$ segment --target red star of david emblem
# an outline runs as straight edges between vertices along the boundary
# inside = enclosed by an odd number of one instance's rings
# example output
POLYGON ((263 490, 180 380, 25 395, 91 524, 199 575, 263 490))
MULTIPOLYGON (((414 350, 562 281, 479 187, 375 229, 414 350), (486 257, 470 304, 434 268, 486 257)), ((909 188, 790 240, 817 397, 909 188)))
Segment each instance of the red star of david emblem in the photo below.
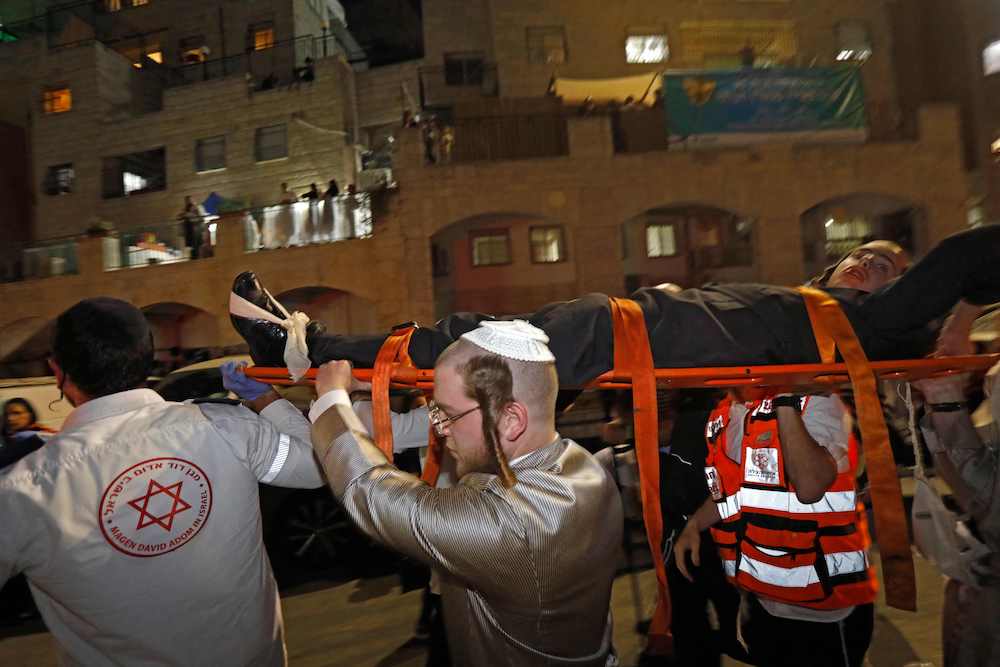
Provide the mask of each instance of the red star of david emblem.
POLYGON ((190 504, 184 501, 180 496, 180 492, 183 482, 180 482, 164 487, 151 478, 145 495, 127 502, 128 504, 139 512, 139 520, 135 530, 140 530, 155 523, 168 532, 172 530, 172 524, 176 515, 191 508, 190 504), (149 513, 148 508, 151 499, 161 493, 173 499, 171 507, 167 512, 159 516, 149 513))

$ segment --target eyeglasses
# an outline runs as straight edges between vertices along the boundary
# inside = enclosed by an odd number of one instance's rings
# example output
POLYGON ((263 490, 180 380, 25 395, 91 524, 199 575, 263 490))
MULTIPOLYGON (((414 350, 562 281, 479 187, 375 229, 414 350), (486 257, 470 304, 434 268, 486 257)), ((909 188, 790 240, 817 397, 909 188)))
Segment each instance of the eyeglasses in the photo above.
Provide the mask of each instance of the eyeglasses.
POLYGON ((433 401, 428 401, 428 412, 430 420, 438 436, 445 436, 444 430, 458 420, 467 415, 480 408, 479 404, 455 416, 450 417, 433 401))

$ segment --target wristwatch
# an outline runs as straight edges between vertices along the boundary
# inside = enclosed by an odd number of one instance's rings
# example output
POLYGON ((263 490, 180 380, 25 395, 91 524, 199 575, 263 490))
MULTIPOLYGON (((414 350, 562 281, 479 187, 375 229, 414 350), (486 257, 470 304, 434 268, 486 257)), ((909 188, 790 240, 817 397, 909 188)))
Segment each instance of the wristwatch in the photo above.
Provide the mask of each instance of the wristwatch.
POLYGON ((776 409, 783 406, 793 408, 797 413, 801 413, 802 409, 802 397, 797 395, 789 394, 783 394, 777 396, 772 399, 772 406, 776 409))

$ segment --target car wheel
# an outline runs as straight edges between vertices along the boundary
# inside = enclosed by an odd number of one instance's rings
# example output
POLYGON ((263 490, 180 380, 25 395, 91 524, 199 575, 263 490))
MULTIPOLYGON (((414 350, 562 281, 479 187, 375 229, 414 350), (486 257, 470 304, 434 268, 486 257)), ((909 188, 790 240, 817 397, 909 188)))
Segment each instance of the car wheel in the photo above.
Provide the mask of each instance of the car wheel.
POLYGON ((327 569, 347 565, 354 557, 363 539, 356 530, 343 507, 327 493, 308 493, 295 495, 286 502, 281 511, 279 521, 279 538, 283 553, 296 562, 310 567, 327 569))

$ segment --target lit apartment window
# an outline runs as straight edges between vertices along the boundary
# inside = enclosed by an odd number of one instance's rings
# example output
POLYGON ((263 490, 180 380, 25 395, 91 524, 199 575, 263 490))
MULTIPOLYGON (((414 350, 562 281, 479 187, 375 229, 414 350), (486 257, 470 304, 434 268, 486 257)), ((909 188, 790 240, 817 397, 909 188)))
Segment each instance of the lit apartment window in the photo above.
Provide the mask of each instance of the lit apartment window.
POLYGON ((989 44, 983 51, 983 63, 984 75, 990 75, 1000 71, 1000 39, 989 44))
MULTIPOLYGON (((157 44, 149 46, 142 50, 142 54, 137 62, 133 62, 133 66, 138 69, 142 68, 145 60, 148 59, 158 64, 162 64, 163 60, 162 53, 160 46, 157 44)), ((122 53, 128 57, 129 57, 129 53, 122 53)), ((130 56, 135 58, 135 55, 130 56)))
POLYGON ((114 12, 120 11, 124 7, 136 7, 149 4, 149 0, 104 0, 105 11, 114 12))
POLYGON ((492 229, 473 232, 470 238, 472 253, 472 261, 474 267, 510 264, 511 259, 509 231, 492 229))
POLYGON ((531 27, 527 28, 528 61, 532 63, 553 64, 561 64, 566 62, 566 45, 565 30, 563 26, 544 26, 542 27, 531 27))
POLYGON ((673 224, 654 223, 646 226, 646 235, 647 257, 652 258, 667 257, 676 255, 677 251, 675 235, 675 228, 673 224))
POLYGON ((134 192, 144 191, 149 186, 149 180, 140 175, 130 172, 123 172, 122 179, 124 195, 128 195, 134 192))
POLYGON ((449 86, 461 86, 482 85, 484 78, 484 72, 485 62, 483 54, 476 52, 457 52, 444 54, 445 83, 449 86))
POLYGON ((48 167, 45 180, 44 187, 45 194, 50 195, 57 195, 72 193, 75 180, 75 172, 72 163, 67 163, 48 167))
POLYGON ((626 62, 632 64, 644 64, 661 63, 667 61, 669 57, 669 49, 667 36, 665 30, 661 29, 630 29, 626 37, 626 62))
POLYGON ((166 190, 166 150, 162 148, 102 159, 103 198, 108 199, 148 192, 166 190))
POLYGON ((186 64, 190 64, 204 62, 207 58, 209 50, 205 43, 205 39, 203 35, 193 35, 180 40, 179 45, 179 55, 181 63, 186 64))
POLYGON ((531 259, 533 263, 555 263, 565 260, 563 229, 559 226, 545 226, 543 227, 532 227, 530 231, 530 237, 531 259))
POLYGON ((258 128, 255 132, 255 161, 262 162, 288 157, 287 136, 287 126, 282 124, 258 128))
POLYGON ((836 58, 837 61, 845 62, 849 61, 864 62, 872 55, 873 49, 868 27, 864 22, 851 20, 838 23, 836 27, 836 32, 838 47, 836 58))
POLYGON ((824 223, 826 243, 825 248, 827 260, 833 260, 841 257, 852 249, 863 243, 873 235, 875 231, 870 220, 864 217, 840 218, 829 217, 824 223))
POLYGON ((195 152, 195 168, 197 172, 204 172, 223 169, 226 167, 226 145, 225 136, 216 136, 211 138, 200 139, 196 141, 195 152))
POLYGON ((275 35, 273 22, 268 21, 252 25, 250 28, 250 45, 252 50, 259 51, 272 48, 275 44, 275 35))
POLYGON ((65 87, 46 90, 43 93, 43 109, 46 114, 53 114, 66 112, 72 109, 72 96, 70 88, 65 87))

